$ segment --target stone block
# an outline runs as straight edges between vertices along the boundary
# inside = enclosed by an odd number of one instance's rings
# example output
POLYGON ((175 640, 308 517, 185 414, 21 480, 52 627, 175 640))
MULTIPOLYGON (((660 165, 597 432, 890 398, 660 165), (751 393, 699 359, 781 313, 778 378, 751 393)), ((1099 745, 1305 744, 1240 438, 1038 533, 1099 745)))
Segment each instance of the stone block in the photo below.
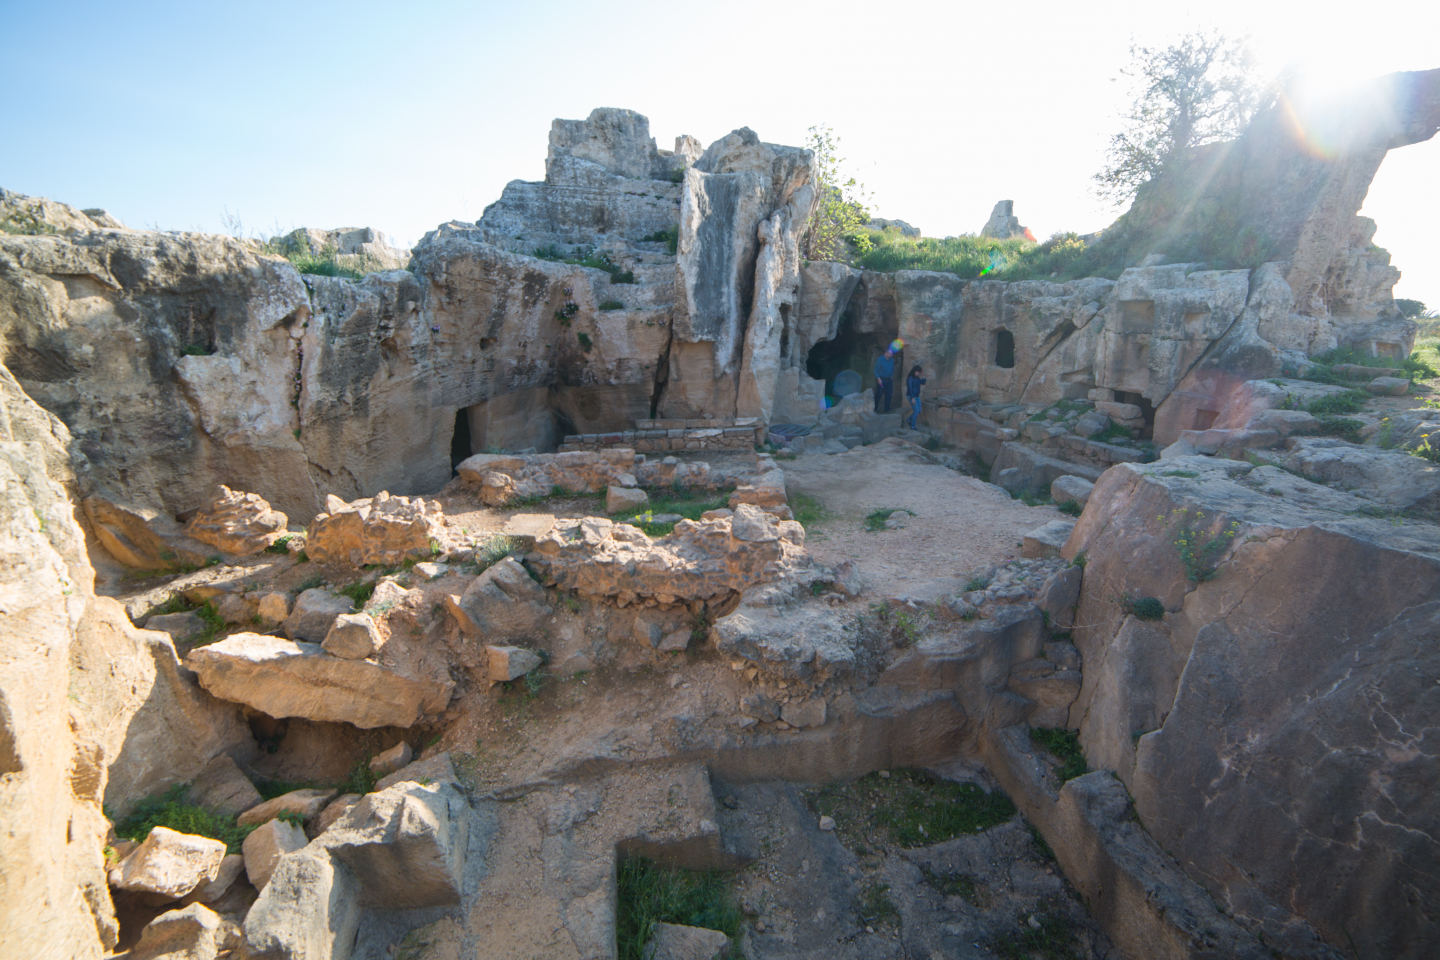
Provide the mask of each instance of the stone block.
POLYGON ((251 884, 258 890, 264 891, 282 857, 306 846, 309 842, 303 830, 287 820, 271 819, 250 833, 242 845, 246 872, 251 884))
POLYGON ((217 956, 223 940, 222 918, 208 907, 197 902, 183 908, 163 913, 151 921, 144 929, 139 940, 128 954, 128 960, 212 960, 217 956))
POLYGON ((1058 557, 1075 525, 1075 521, 1057 519, 1049 522, 1025 534, 1023 538, 1022 557, 1029 559, 1044 559, 1058 557))
POLYGON ((1132 404, 1109 401, 1096 401, 1095 411, 1117 420, 1125 421, 1130 420, 1143 420, 1143 412, 1139 406, 1132 404))
POLYGON ((1083 507, 1087 502, 1094 487, 1094 483, 1081 477, 1071 475, 1059 476, 1051 483, 1050 492, 1052 500, 1057 504, 1074 502, 1083 507))
POLYGON ((201 883, 213 880, 217 875, 227 847, 219 840, 182 833, 160 826, 154 827, 143 843, 110 872, 109 885, 117 889, 156 895, 161 901, 178 899, 188 894, 201 883))
POLYGON ((335 788, 314 789, 306 788, 287 793, 257 805, 247 810, 237 818, 237 825, 244 826, 262 824, 284 814, 297 815, 308 820, 318 815, 336 794, 335 788))
POLYGON ((236 816, 262 803, 263 799, 258 791, 231 757, 222 753, 210 761, 187 790, 187 798, 190 803, 230 816, 236 816))
POLYGON ((327 636, 331 627, 339 615, 354 612, 354 604, 349 598, 337 595, 323 588, 312 588, 301 593, 297 598, 292 611, 282 624, 287 638, 320 644, 327 636))
POLYGON ((408 766, 413 761, 413 750, 409 743, 403 741, 371 759, 368 766, 371 774, 379 778, 408 766))
POLYGON ((499 646, 491 645, 486 647, 487 661, 486 675, 491 681, 502 682, 515 680, 541 665, 542 659, 532 651, 513 646, 499 646))
POLYGON ((322 645, 324 650, 334 656, 349 660, 364 660, 374 655, 381 645, 382 641, 378 628, 370 614, 369 613, 341 614, 336 617, 322 645))
POLYGON ((1383 396, 1402 396, 1408 392, 1410 384, 1408 379, 1393 377, 1378 377, 1368 383, 1366 388, 1370 393, 1383 396))
POLYGON ((145 629, 158 631, 168 634, 176 644, 184 643, 205 633, 207 628, 205 621, 193 611, 151 616, 144 624, 145 629))
POLYGON ((730 939, 722 932, 711 929, 657 922, 651 940, 645 945, 644 960, 716 960, 729 955, 730 939))
POLYGON ((264 890, 248 913, 243 926, 241 956, 271 960, 348 960, 354 943, 362 911, 360 886, 349 869, 322 848, 303 849, 281 859, 264 890))

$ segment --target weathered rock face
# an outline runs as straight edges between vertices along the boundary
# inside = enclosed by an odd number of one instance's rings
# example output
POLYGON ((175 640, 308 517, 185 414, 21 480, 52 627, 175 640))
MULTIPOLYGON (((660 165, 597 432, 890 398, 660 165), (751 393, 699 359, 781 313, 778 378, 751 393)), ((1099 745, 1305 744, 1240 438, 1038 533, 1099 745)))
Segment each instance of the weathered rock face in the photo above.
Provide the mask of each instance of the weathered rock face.
POLYGON ((368 227, 331 229, 299 228, 280 239, 288 251, 321 254, 331 250, 340 266, 364 272, 402 270, 406 268, 410 256, 409 251, 392 247, 384 233, 368 227))
POLYGON ((179 899, 192 891, 200 884, 215 879, 226 851, 224 842, 205 837, 185 834, 163 827, 155 827, 143 843, 110 873, 109 884, 118 889, 157 895, 162 901, 179 899))
POLYGON ((1010 200, 1002 200, 997 202, 989 219, 981 230, 981 236, 997 239, 1005 239, 1024 237, 1035 240, 1028 229, 1022 226, 1013 212, 1014 202, 1010 200))
POLYGON ((1075 635, 1085 663, 1084 686, 1071 714, 1092 765, 1110 768, 1127 784, 1145 828, 1234 914, 1282 950, 1305 941, 1305 921, 1338 948, 1389 956, 1419 955, 1434 938, 1434 886, 1426 873, 1440 856, 1435 840, 1440 824, 1430 749, 1415 735, 1440 719, 1434 640, 1440 617, 1440 533, 1431 523, 1392 523, 1357 515, 1370 501, 1301 479, 1276 468, 1191 456, 1165 461, 1164 468, 1119 464, 1100 480, 1065 550, 1088 555, 1075 635), (1159 621, 1137 621, 1121 601, 1157 597, 1168 613, 1159 621), (1191 580, 1177 538, 1191 544, 1191 580), (1198 473, 1195 479, 1162 476, 1177 469, 1198 473))
POLYGON ((370 565, 395 565, 407 559, 432 556, 445 538, 442 510, 439 502, 396 496, 383 490, 374 497, 345 503, 333 497, 327 499, 326 512, 317 515, 307 530, 305 545, 307 553, 314 561, 347 563, 355 566, 370 565))
POLYGON ((554 529, 539 541, 529 559, 554 586, 589 596, 615 598, 623 604, 650 598, 661 603, 700 600, 719 600, 761 582, 779 578, 783 564, 808 561, 803 548, 804 529, 794 521, 777 521, 773 515, 746 503, 735 508, 734 517, 677 523, 671 534, 653 541, 636 527, 597 518, 557 521, 554 529))
POLYGON ((461 479, 479 486, 478 495, 486 505, 501 506, 515 499, 549 496, 556 487, 572 493, 597 493, 612 485, 635 486, 636 456, 633 448, 620 447, 598 452, 570 452, 524 456, 478 454, 463 461, 456 468, 461 479))
POLYGON ((201 685, 218 699, 247 705, 274 717, 304 717, 312 720, 348 722, 358 727, 411 726, 423 716, 441 711, 449 701, 454 684, 449 679, 408 677, 368 660, 346 660, 326 654, 318 644, 301 643, 255 634, 237 633, 218 643, 191 651, 186 662, 197 673, 201 685))

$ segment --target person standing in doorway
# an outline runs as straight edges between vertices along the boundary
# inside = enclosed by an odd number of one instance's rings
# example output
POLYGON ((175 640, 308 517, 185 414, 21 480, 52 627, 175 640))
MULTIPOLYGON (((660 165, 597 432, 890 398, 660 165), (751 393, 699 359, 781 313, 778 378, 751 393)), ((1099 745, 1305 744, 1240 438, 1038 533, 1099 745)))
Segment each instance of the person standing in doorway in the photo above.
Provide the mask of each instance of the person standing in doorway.
POLYGON ((874 405, 876 413, 890 413, 893 393, 893 382, 895 367, 892 350, 888 349, 875 361, 874 368, 876 383, 874 405), (880 409, 883 395, 884 409, 880 409))
POLYGON ((921 364, 915 364, 907 376, 906 385, 906 395, 911 405, 911 413, 909 419, 909 426, 911 430, 917 429, 918 417, 921 410, 921 389, 927 380, 921 376, 922 368, 921 364))

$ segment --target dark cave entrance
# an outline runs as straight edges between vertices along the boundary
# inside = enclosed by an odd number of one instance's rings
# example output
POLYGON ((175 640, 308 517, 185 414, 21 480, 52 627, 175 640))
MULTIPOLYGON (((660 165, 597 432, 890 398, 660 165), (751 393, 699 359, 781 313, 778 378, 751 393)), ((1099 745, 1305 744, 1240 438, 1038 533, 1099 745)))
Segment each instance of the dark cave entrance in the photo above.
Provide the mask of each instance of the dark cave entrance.
POLYGON ((1007 369, 1015 368, 1015 342, 1013 334, 1006 330, 1000 330, 996 332, 994 358, 995 366, 1007 369))
MULTIPOLYGON (((865 297, 863 286, 851 299, 840 319, 835 339, 816 342, 806 356, 806 372, 811 378, 824 381, 827 400, 833 403, 836 398, 835 378, 848 369, 859 375, 861 392, 874 386, 873 366, 876 359, 890 344, 894 336, 895 325, 893 319, 882 312, 882 329, 871 332, 862 332, 858 329, 864 310, 865 297)), ((903 351, 895 356, 897 382, 903 377, 903 351)))
MULTIPOLYGON (((1153 435, 1155 416, 1155 409, 1151 401, 1138 392, 1122 391, 1116 391, 1115 396, 1117 402, 1134 405, 1140 409, 1144 422, 1140 435, 1140 439, 1150 439, 1153 435)), ((1209 418, 1212 424, 1217 413, 1209 418)))
POLYGON ((452 437, 450 457, 453 475, 460 463, 469 458, 473 453, 471 440, 469 416, 467 408, 462 408, 456 411, 452 437))

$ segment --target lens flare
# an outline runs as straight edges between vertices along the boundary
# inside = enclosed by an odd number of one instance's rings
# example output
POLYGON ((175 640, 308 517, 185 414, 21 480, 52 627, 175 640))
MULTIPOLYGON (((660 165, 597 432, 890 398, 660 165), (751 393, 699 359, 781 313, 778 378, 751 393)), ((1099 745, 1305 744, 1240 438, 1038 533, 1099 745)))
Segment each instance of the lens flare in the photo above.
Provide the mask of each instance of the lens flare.
POLYGON ((897 338, 891 342, 889 349, 891 353, 897 353, 903 350, 905 346, 905 341, 901 338, 897 338))

